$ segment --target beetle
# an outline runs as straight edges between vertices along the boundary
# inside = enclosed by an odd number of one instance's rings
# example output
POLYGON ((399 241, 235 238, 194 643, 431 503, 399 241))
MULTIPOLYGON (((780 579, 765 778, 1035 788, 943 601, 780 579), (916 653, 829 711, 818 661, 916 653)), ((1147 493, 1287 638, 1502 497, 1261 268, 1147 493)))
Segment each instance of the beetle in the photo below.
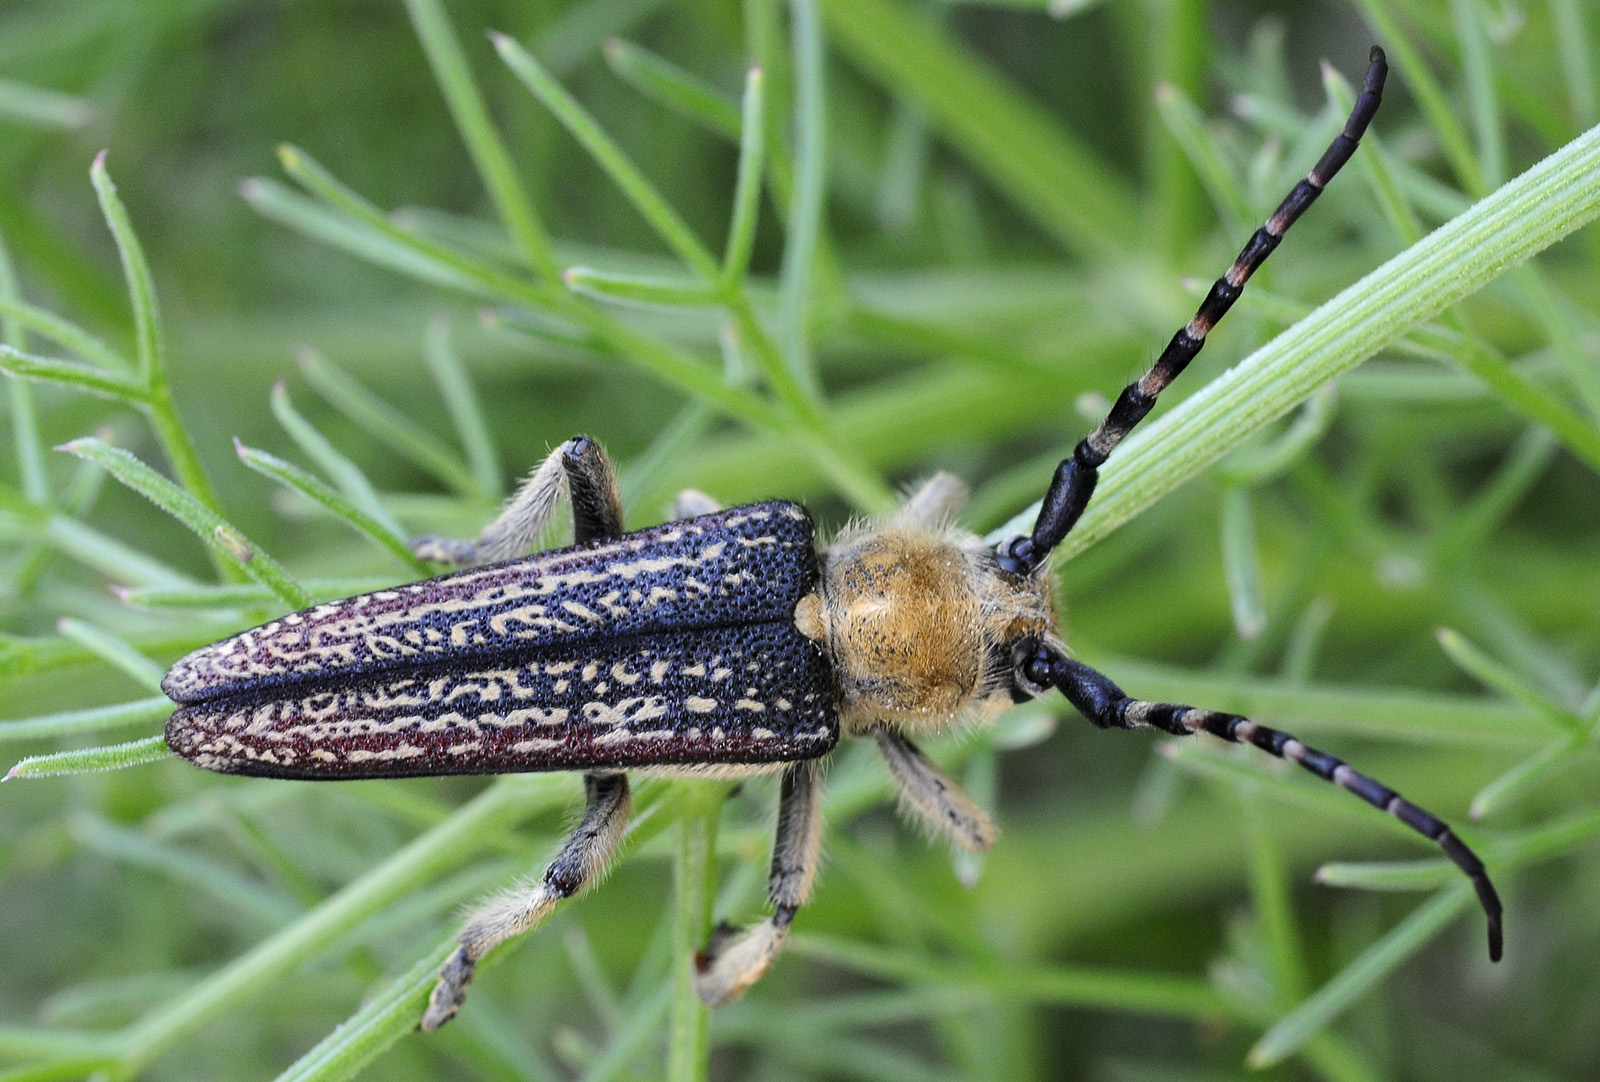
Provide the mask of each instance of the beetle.
POLYGON ((162 688, 178 705, 165 730, 170 748, 203 768, 233 773, 313 780, 571 770, 583 772, 586 809, 539 879, 489 901, 466 921, 419 1025, 434 1030, 458 1012, 477 963, 492 947, 524 932, 599 876, 623 833, 632 771, 726 777, 780 772, 780 808, 768 883, 771 917, 743 931, 722 924, 696 959, 698 995, 713 1006, 738 997, 771 966, 812 886, 821 836, 819 763, 845 736, 874 739, 911 813, 964 849, 981 852, 997 837, 988 816, 921 752, 912 739, 964 720, 985 723, 1009 705, 1056 691, 1100 728, 1149 728, 1252 745, 1329 780, 1429 837, 1473 882, 1487 917, 1491 959, 1502 955, 1501 904, 1482 862, 1442 821, 1335 757, 1241 716, 1131 698, 1106 676, 1071 658, 1058 632, 1048 558, 1086 509, 1102 465, 1198 352, 1255 271, 1355 150, 1379 104, 1388 65, 1375 47, 1363 88, 1341 133, 1244 248, 1148 371, 1123 391, 1102 421, 1057 468, 1031 531, 993 546, 952 524, 966 490, 947 473, 923 483, 889 521, 849 529, 823 544, 803 506, 780 500, 722 509, 697 492, 680 497, 673 522, 626 533, 614 473, 599 443, 581 435, 558 446, 476 539, 417 538, 417 554, 464 570, 295 612, 187 655, 167 672, 162 688), (576 540, 570 547, 525 556, 566 492, 576 540))

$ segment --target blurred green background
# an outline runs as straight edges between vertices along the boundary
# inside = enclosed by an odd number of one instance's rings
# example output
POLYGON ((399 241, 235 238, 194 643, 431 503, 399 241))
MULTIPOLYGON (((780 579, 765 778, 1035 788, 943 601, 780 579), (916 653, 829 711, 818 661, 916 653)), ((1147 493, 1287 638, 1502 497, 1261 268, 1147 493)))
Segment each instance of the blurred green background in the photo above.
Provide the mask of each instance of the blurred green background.
MULTIPOLYGON (((232 436, 319 474, 393 532, 472 532, 547 447, 578 431, 602 439, 622 468, 633 524, 658 522, 673 492, 690 484, 726 500, 799 496, 833 529, 937 468, 973 482, 969 526, 988 532, 1038 499, 1055 463, 1188 315, 1204 287, 1343 123, 1319 62, 1357 84, 1375 40, 1395 68, 1374 133, 1168 397, 1187 397, 1322 301, 1595 123, 1600 19, 1580 0, 950 2, 734 0, 291 4, 78 0, 0 9, 0 236, 9 255, 5 341, 31 354, 103 362, 42 329, 49 312, 133 359, 139 348, 122 268, 88 173, 101 148, 159 293, 166 380, 184 435, 163 437, 129 404, 46 383, 10 400, 0 510, 5 762, 157 733, 151 676, 179 653, 285 608, 284 593, 206 590, 219 574, 191 531, 91 465, 43 448, 95 434, 169 474, 172 439, 188 439, 228 521, 317 596, 418 576, 394 555, 235 457, 232 436), (705 248, 720 260, 738 181, 740 91, 752 61, 763 65, 767 179, 746 280, 716 308, 653 224, 496 54, 484 31, 503 30, 575 96, 705 248), (523 196, 491 196, 434 74, 454 43, 500 136, 523 196), (550 304, 492 282, 537 283, 538 228, 508 241, 506 208, 533 207, 554 242, 550 261, 609 274, 550 304), (299 186, 279 168, 286 142, 397 222, 401 240, 299 186), (684 356, 731 397, 720 407, 670 374, 684 356)), ((984 860, 954 859, 896 821, 877 762, 851 748, 832 767, 825 872, 790 951, 745 1001, 710 1017, 711 1078, 1214 1080, 1242 1075, 1358 1081, 1600 1078, 1600 818, 1593 739, 1600 712, 1600 234, 1592 226, 1399 343, 1058 570, 1069 641, 1132 693, 1242 711, 1308 736, 1453 822, 1487 858, 1508 904, 1506 962, 1486 962, 1480 913, 1432 850, 1360 802, 1258 756, 1095 730, 1054 702, 938 750, 1005 830, 984 860), (1311 872, 1338 857, 1332 877, 1378 890, 1312 885, 1311 872)), ((638 843, 600 890, 567 907, 479 981, 459 1022, 434 1037, 407 1036, 409 1009, 462 902, 542 862, 579 794, 578 779, 412 781, 326 786, 214 778, 172 760, 0 788, 0 1078, 348 1078, 693 1078, 704 1073, 703 1021, 674 986, 695 914, 673 900, 694 877, 721 791, 647 784, 638 843)), ((720 812, 716 917, 757 914, 775 785, 748 783, 720 812)))

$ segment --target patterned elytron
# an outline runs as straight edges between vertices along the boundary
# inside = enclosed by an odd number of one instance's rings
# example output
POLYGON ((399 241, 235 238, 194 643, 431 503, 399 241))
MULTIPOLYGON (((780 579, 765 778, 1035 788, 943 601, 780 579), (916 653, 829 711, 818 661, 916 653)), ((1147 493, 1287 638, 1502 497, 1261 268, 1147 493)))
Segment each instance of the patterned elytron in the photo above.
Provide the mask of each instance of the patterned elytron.
POLYGON ((817 648, 794 628, 792 613, 817 576, 812 522, 803 507, 779 502, 750 506, 340 601, 294 614, 192 653, 172 668, 163 686, 181 705, 167 726, 172 749, 208 769, 283 777, 332 778, 658 765, 715 761, 731 764, 786 761, 823 755, 838 738, 829 671, 817 648))

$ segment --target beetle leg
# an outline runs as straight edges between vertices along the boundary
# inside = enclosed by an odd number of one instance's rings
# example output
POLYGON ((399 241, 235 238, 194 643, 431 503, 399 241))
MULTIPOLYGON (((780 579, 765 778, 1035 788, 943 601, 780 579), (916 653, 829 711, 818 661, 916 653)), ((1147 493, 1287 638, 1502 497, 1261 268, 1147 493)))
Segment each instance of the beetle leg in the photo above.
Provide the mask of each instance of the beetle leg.
POLYGON ((458 567, 497 562, 518 557, 531 551, 550 519, 564 485, 570 491, 576 542, 621 534, 624 522, 614 473, 599 443, 580 435, 559 445, 506 503, 500 514, 473 539, 456 539, 427 536, 414 538, 409 545, 419 557, 458 567))
POLYGON ((625 775, 591 773, 584 776, 587 805, 581 821, 563 843, 539 880, 520 885, 490 900, 474 913, 457 937, 460 946, 443 965, 419 1027, 425 1031, 435 1030, 453 1017, 462 1004, 477 963, 496 945, 530 930, 548 914, 556 903, 574 895, 600 878, 620 839, 630 806, 629 788, 625 775))
POLYGON ((937 472, 911 493, 895 517, 896 523, 936 529, 950 524, 967 500, 968 490, 964 482, 948 472, 937 472))
POLYGON ((985 851, 994 843, 998 832, 986 813, 911 742, 896 730, 885 726, 874 730, 878 746, 899 788, 903 805, 932 830, 947 837, 965 850, 976 853, 985 851))
POLYGON ((796 910, 808 900, 818 861, 821 831, 820 770, 815 760, 792 763, 783 774, 777 828, 767 890, 775 911, 770 918, 744 931, 724 922, 714 930, 706 947, 696 957, 696 991, 703 1002, 714 1007, 738 998, 767 971, 781 950, 796 910))

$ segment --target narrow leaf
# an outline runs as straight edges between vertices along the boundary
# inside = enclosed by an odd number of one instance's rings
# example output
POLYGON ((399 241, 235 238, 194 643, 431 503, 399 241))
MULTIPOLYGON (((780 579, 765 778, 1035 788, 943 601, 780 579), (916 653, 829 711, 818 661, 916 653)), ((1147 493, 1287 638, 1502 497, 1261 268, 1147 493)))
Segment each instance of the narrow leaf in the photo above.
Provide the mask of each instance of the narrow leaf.
POLYGON ((549 237, 508 152, 493 125, 482 97, 441 0, 406 0, 411 20, 459 131, 507 229, 530 264, 544 277, 553 278, 558 268, 549 237))
POLYGON ((644 94, 681 116, 731 141, 740 139, 741 121, 739 109, 717 90, 690 73, 637 45, 619 38, 611 38, 604 45, 604 58, 615 73, 644 94))
POLYGON ((0 722, 0 742, 52 739, 122 727, 127 725, 146 724, 162 719, 173 710, 173 703, 162 695, 156 697, 108 706, 0 722))
POLYGON ((172 756, 161 734, 122 744, 63 752, 26 758, 16 764, 0 781, 27 778, 38 778, 121 769, 158 761, 172 756))
POLYGON ((352 529, 386 550, 417 573, 424 576, 431 574, 430 566, 412 553, 404 538, 395 531, 358 508, 321 480, 293 465, 266 452, 246 446, 236 438, 235 447, 238 456, 247 467, 284 485, 325 508, 352 529))
POLYGON ((288 572, 269 555, 244 539, 216 513, 191 494, 161 475, 127 451, 110 446, 97 439, 85 438, 64 445, 62 449, 79 457, 98 463, 119 480, 180 521, 229 564, 268 588, 281 600, 296 610, 310 605, 310 597, 288 572))
POLYGON ((489 497, 470 468, 439 438, 345 372, 314 352, 306 351, 299 357, 302 372, 324 398, 363 430, 396 453, 429 473, 450 488, 468 497, 489 497))
POLYGON ((715 286, 685 279, 671 279, 609 272, 583 267, 572 267, 563 273, 563 279, 573 291, 602 300, 625 303, 643 307, 699 307, 714 306, 722 303, 722 292, 715 286))
POLYGON ((86 100, 56 91, 27 85, 9 80, 0 79, 0 118, 36 127, 55 128, 79 128, 88 123, 92 116, 90 105, 86 100))
POLYGON ((53 383, 140 406, 148 406, 149 399, 145 388, 132 378, 80 362, 40 356, 24 352, 7 345, 0 345, 0 370, 15 377, 53 383))
POLYGON ((710 253, 665 199, 590 115, 536 60, 513 39, 503 34, 494 33, 490 37, 506 64, 523 84, 547 107, 611 178, 669 248, 692 269, 708 281, 715 281, 717 274, 716 263, 710 253))
POLYGON ((284 381, 278 381, 271 394, 271 407, 275 418, 305 454, 313 460, 321 470, 331 478, 338 489, 356 506, 397 534, 404 532, 383 505, 375 489, 360 467, 336 449, 331 442, 295 409, 284 381))
POLYGON ((0 295, 0 317, 15 322, 25 329, 57 343, 95 365, 112 371, 125 373, 131 370, 127 360, 99 339, 80 327, 45 310, 11 297, 0 295))
POLYGON ((1461 882, 1442 890, 1412 913, 1319 990, 1267 1030, 1248 1055, 1247 1061, 1252 1068, 1266 1068, 1284 1060, 1387 977, 1394 969, 1422 949, 1475 900, 1470 883, 1461 882))
POLYGON ((461 357, 451 342, 449 319, 441 315, 429 320, 425 341, 425 357, 434 380, 440 391, 466 454, 469 465, 482 490, 493 497, 502 493, 501 467, 481 404, 461 357))
POLYGON ((75 618, 64 618, 56 625, 62 635, 84 647, 149 690, 160 692, 164 670, 124 640, 101 628, 75 618))

